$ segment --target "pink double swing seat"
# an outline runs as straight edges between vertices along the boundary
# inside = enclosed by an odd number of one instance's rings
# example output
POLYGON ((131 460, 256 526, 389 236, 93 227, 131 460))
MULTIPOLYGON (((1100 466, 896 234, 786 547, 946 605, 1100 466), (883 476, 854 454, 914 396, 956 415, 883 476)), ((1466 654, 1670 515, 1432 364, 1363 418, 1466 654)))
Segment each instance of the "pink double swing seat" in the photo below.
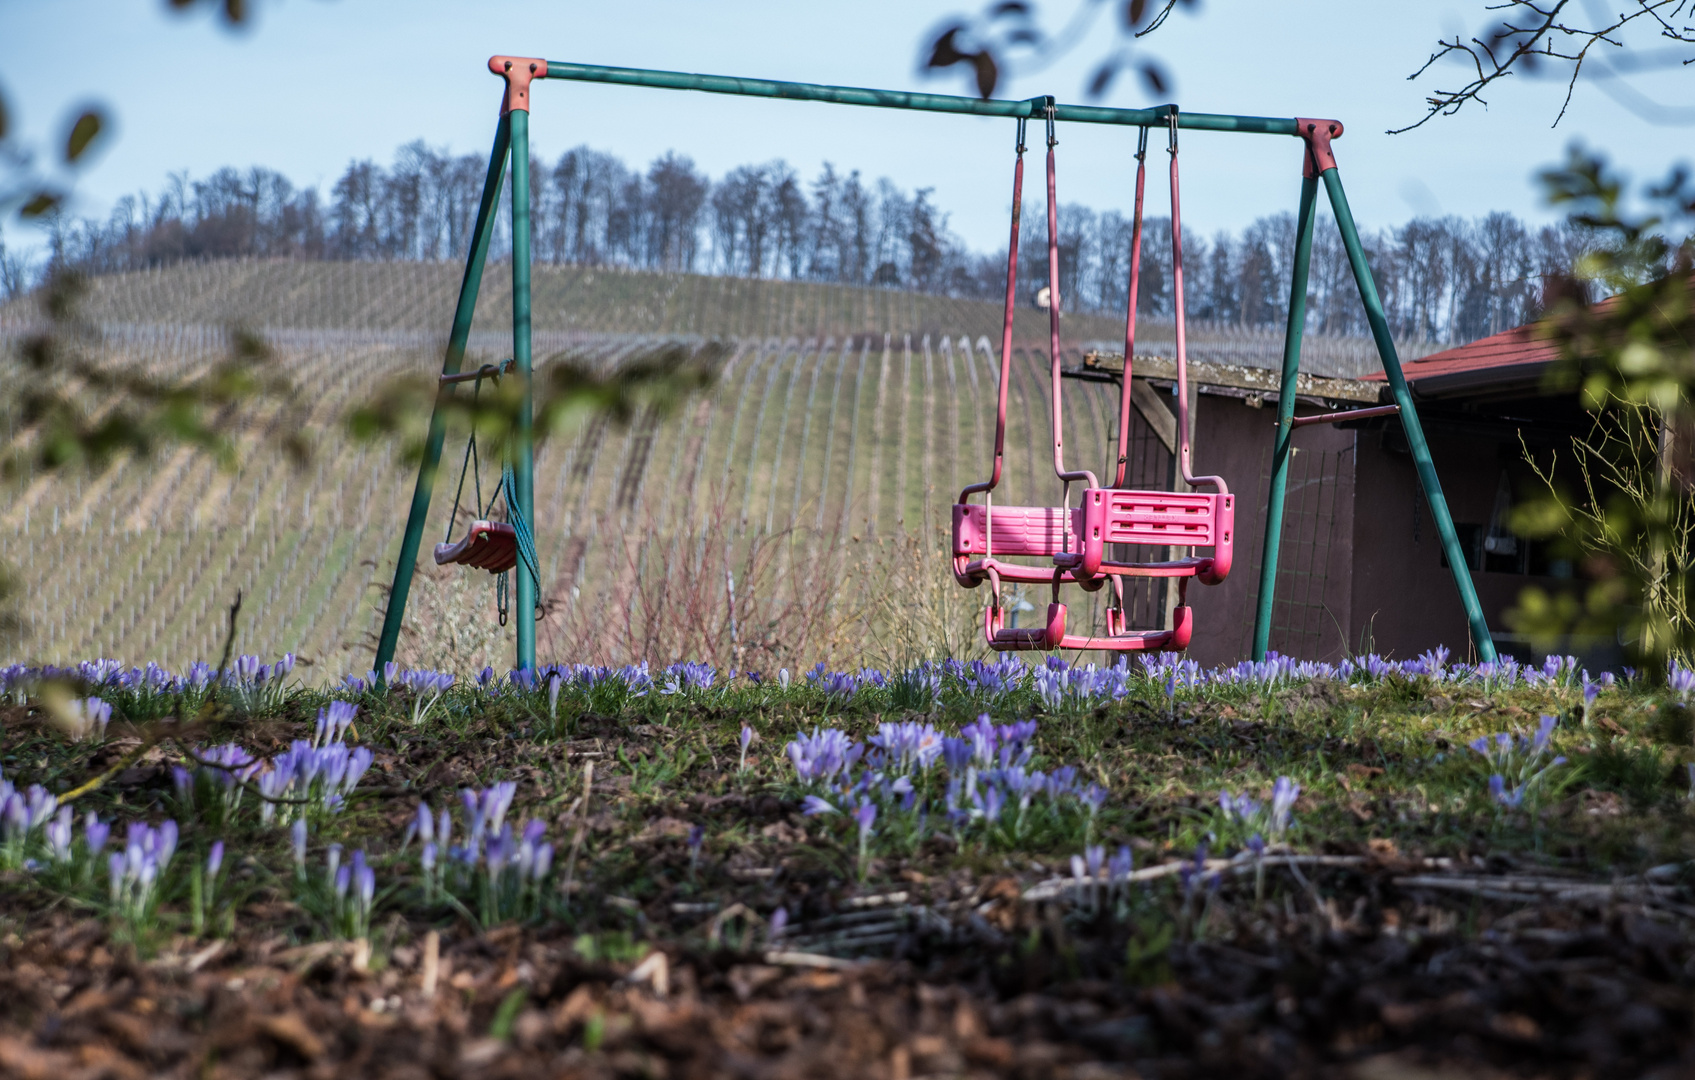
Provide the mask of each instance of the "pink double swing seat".
POLYGON ((1063 461, 1054 121, 1051 104, 1048 111, 1047 200, 1051 394, 1054 469, 1066 492, 1060 507, 995 506, 991 497, 1002 475, 1011 359, 1023 169, 1025 121, 1019 122, 993 471, 990 480, 965 487, 952 511, 952 553, 955 578, 967 588, 991 584, 991 601, 984 614, 985 642, 1000 651, 1058 649, 1129 651, 1183 650, 1192 639, 1193 615, 1186 602, 1189 578, 1216 586, 1230 574, 1233 553, 1234 501, 1222 477, 1191 474, 1175 108, 1171 108, 1170 177, 1176 335, 1178 464, 1185 484, 1212 490, 1170 492, 1125 487, 1145 179, 1146 128, 1139 144, 1123 379, 1121 384, 1116 471, 1112 486, 1102 486, 1090 470, 1067 470, 1063 461), (1124 615, 1123 577, 1175 578, 1180 593, 1170 629, 1131 630, 1124 615), (1001 582, 1052 584, 1053 594, 1044 626, 1007 627, 1001 596, 1001 582), (1060 588, 1071 583, 1091 592, 1111 585, 1105 635, 1070 634, 1060 588), (1108 558, 1109 545, 1138 545, 1190 550, 1196 554, 1164 561, 1124 561, 1108 558), (1068 504, 1071 484, 1082 483, 1080 506, 1068 504), (1047 560, 1046 565, 1006 561, 1013 558, 1047 560), (976 492, 984 495, 983 504, 968 501, 976 492))

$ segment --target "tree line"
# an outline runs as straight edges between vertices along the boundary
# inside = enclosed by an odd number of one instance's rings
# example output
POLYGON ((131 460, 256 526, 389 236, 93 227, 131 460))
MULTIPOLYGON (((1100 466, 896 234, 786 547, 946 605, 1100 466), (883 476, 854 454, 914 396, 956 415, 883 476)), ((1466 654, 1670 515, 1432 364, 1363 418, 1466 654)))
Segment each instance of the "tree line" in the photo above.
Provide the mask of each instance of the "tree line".
MULTIPOLYGON (((828 163, 809 181, 783 160, 739 166, 714 181, 685 156, 667 152, 640 171, 609 153, 578 146, 555 161, 532 160, 533 257, 540 262, 882 286, 994 301, 1004 294, 1005 252, 975 252, 953 232, 930 187, 912 191, 828 163)), ((174 173, 160 190, 122 197, 104 221, 61 214, 53 219, 46 262, 32 275, 11 260, 0 286, 14 292, 59 268, 106 274, 192 259, 248 257, 337 260, 462 260, 475 220, 487 160, 473 154, 453 155, 415 141, 400 148, 390 166, 353 160, 325 196, 269 168, 223 168, 202 179, 174 173)), ((1537 316, 1548 277, 1569 273, 1586 237, 1571 225, 1532 226, 1509 212, 1474 219, 1421 217, 1362 237, 1396 336, 1419 341, 1461 342, 1516 326, 1537 316)), ((1282 325, 1295 243, 1295 216, 1285 213, 1260 218, 1239 233, 1184 230, 1184 264, 1190 317, 1256 329, 1282 325)), ((1061 294, 1068 309, 1121 314, 1126 303, 1132 224, 1127 213, 1069 204, 1060 207, 1061 294)), ((1309 331, 1330 334, 1368 333, 1337 231, 1326 219, 1317 228, 1308 307, 1309 331)), ((1170 221, 1156 216, 1145 221, 1139 312, 1155 318, 1172 314, 1170 221)), ((1045 210, 1032 199, 1021 244, 1019 273, 1031 292, 1046 279, 1045 210)), ((502 209, 491 252, 496 259, 510 255, 509 211, 502 209)))

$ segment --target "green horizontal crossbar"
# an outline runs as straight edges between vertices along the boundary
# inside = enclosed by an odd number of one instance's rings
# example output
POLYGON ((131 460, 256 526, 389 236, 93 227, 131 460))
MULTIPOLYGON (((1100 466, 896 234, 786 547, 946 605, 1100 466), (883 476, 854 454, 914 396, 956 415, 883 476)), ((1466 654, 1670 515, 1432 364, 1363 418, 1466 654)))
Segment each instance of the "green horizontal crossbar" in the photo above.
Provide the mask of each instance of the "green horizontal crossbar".
MULTIPOLYGON (((820 102, 932 112, 1015 118, 1043 116, 1045 99, 1006 100, 849 87, 567 63, 548 60, 546 78, 697 91, 744 96, 820 102)), ((1284 118, 1179 112, 1179 127, 1186 129, 1298 136, 1295 119, 1284 118)), ((1172 105, 1145 109, 1127 109, 1057 104, 1054 118, 1064 122, 1136 126, 1165 125, 1172 105)))

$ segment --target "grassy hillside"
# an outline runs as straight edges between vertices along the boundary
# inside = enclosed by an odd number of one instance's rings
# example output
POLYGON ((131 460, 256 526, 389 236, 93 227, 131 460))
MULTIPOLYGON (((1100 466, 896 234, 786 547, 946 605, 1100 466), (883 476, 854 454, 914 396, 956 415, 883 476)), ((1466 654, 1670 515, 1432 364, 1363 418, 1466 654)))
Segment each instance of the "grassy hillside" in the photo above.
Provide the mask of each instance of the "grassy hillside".
MULTIPOLYGON (((981 597, 955 589, 940 558, 949 505, 960 487, 986 474, 993 426, 997 306, 875 289, 539 267, 536 286, 537 355, 568 350, 610 365, 656 339, 681 335, 732 340, 733 353, 715 389, 674 416, 617 429, 593 422, 545 442, 537 459, 538 542, 549 612, 539 634, 544 655, 565 660, 698 656, 734 667, 944 647, 964 654, 981 597)), ((166 366, 204 363, 225 349, 224 323, 261 326, 295 379, 311 396, 319 452, 305 472, 291 470, 254 431, 234 472, 189 449, 114 465, 101 474, 19 478, 0 502, 10 555, 31 591, 27 612, 36 629, 17 659, 62 660, 99 654, 180 665, 210 655, 221 634, 221 613, 239 587, 246 597, 240 648, 260 653, 296 651, 336 672, 366 668, 414 477, 386 444, 354 445, 341 434, 339 418, 394 373, 435 371, 460 271, 450 266, 239 262, 117 276, 95 282, 86 313, 106 326, 112 351, 166 366)), ((403 648, 408 660, 461 668, 509 659, 509 634, 493 617, 493 581, 484 571, 437 571, 425 551, 403 648)), ((1102 469, 1114 422, 1112 387, 1067 385, 1066 418, 1077 460, 1102 469)), ((1046 444, 1045 348, 1023 347, 1015 367, 1009 448, 1046 444)), ((479 310, 473 360, 506 356, 506 276, 495 268, 479 310)), ((1001 498, 1015 502, 1053 497, 1048 465, 1014 448, 1001 498)), ((464 434, 453 433, 436 494, 426 543, 444 539, 464 434)), ((1138 426, 1134 468, 1142 483, 1157 484, 1167 468, 1164 449, 1138 426)), ((1202 331, 1195 350, 1265 351, 1267 339, 1202 331)), ((1069 320, 1068 341, 1120 333, 1112 319, 1069 320)), ((13 342, 31 318, 27 303, 0 310, 0 332, 13 342)), ((1020 312, 1020 339, 1040 343, 1046 319, 1020 312)), ((1334 342, 1337 357, 1360 343, 1334 342)), ((1157 328, 1143 337, 1159 351, 1157 328)))

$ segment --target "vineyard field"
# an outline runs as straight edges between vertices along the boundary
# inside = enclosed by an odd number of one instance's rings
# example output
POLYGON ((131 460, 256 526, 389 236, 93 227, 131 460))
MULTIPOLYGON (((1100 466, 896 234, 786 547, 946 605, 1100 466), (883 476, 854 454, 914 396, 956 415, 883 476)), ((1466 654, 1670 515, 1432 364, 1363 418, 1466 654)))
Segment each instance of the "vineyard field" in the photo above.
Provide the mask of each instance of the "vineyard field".
MULTIPOLYGON (((545 440, 538 450, 535 511, 546 613, 538 638, 546 659, 607 662, 692 656, 750 668, 849 660, 867 650, 968 652, 981 596, 956 589, 942 559, 949 509, 960 487, 987 475, 993 431, 1000 309, 980 302, 826 285, 538 266, 536 277, 536 356, 569 353, 608 368, 660 341, 721 339, 732 346, 715 387, 667 418, 642 416, 623 430, 593 421, 545 440)), ((191 449, 168 449, 149 461, 120 460, 99 473, 16 478, 0 506, 32 631, 13 660, 59 661, 96 655, 177 665, 213 657, 236 589, 245 597, 237 647, 260 655, 295 651, 333 675, 368 668, 414 478, 391 444, 350 441, 341 418, 393 374, 435 371, 460 272, 448 265, 233 262, 96 278, 84 308, 114 354, 185 370, 222 355, 234 324, 259 329, 310 402, 316 454, 302 471, 288 465, 258 429, 244 436, 240 465, 228 471, 191 449)), ((403 658, 458 670, 509 661, 512 626, 495 622, 493 578, 481 571, 439 570, 426 558, 414 584, 403 658)), ((1020 312, 1003 501, 1047 500, 1058 494, 1046 456, 1045 315, 1020 312)), ((1114 387, 1068 383, 1065 418, 1074 462, 1105 469, 1116 420, 1114 387)), ((508 275, 491 267, 472 340, 472 362, 508 354, 508 275)), ((1277 339, 1192 328, 1193 356, 1266 366, 1277 362, 1277 339)), ((446 538, 464 432, 450 433, 425 544, 446 538)), ((1371 355, 1368 342, 1320 340, 1313 345, 1313 371, 1350 375, 1371 355)), ((1169 456, 1137 419, 1132 470, 1143 484, 1161 484, 1169 456)), ((1101 317, 1067 320, 1067 348, 1112 343, 1123 328, 1101 317)), ((0 309, 0 339, 13 346, 33 323, 27 303, 0 309)), ((1142 334, 1150 354, 1169 347, 1169 325, 1142 334)), ((1151 595, 1137 605, 1154 618, 1151 595)))

